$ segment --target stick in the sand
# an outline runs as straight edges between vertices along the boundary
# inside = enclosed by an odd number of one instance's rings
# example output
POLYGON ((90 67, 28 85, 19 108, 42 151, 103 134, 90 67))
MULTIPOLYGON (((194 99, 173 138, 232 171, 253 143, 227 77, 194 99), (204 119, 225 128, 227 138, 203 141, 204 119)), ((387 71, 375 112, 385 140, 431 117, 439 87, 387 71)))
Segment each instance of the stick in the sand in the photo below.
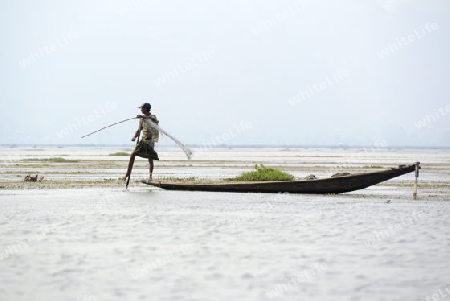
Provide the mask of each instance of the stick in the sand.
MULTIPOLYGON (((147 124, 156 129, 168 137, 176 143, 184 152, 189 160, 191 159, 192 155, 192 151, 185 145, 176 138, 160 127, 160 126, 148 119, 144 118, 144 120, 147 124)), ((95 133, 99 132, 105 129, 124 122, 134 119, 140 119, 136 117, 133 118, 130 118, 111 124, 100 129, 92 132, 88 134, 81 137, 82 138, 88 137, 95 133)))

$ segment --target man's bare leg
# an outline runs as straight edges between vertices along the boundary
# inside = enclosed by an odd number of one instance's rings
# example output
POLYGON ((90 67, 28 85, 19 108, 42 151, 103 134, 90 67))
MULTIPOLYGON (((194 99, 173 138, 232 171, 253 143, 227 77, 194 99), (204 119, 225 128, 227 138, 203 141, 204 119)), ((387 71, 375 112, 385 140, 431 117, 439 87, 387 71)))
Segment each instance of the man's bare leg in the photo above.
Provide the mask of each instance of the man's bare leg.
POLYGON ((149 179, 147 180, 151 181, 152 179, 152 175, 154 167, 154 164, 153 159, 150 158, 148 159, 149 163, 149 179))
POLYGON ((129 176, 130 176, 134 163, 136 155, 135 152, 132 152, 130 156, 130 158, 126 174, 124 177, 121 178, 125 181, 129 176))

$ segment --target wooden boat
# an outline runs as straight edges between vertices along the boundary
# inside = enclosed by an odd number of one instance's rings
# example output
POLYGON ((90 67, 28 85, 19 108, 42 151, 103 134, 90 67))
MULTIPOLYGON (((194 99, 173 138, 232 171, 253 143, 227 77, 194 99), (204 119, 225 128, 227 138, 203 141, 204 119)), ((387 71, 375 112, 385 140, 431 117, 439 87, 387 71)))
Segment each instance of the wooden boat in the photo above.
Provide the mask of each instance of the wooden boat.
POLYGON ((358 173, 333 176, 328 178, 307 180, 281 181, 234 182, 225 182, 227 181, 212 183, 197 183, 162 181, 157 180, 150 182, 142 181, 143 183, 169 190, 201 191, 218 192, 257 193, 307 193, 314 194, 343 193, 363 189, 368 187, 404 174, 416 171, 416 176, 418 176, 418 169, 420 169, 420 163, 419 162, 409 165, 400 165, 396 168, 367 173, 358 173))

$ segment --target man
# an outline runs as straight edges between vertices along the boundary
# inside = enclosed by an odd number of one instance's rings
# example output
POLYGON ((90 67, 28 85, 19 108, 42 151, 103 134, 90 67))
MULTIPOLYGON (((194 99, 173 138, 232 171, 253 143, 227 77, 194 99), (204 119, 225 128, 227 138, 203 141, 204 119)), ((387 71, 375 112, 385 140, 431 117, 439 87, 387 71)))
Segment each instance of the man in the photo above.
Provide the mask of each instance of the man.
POLYGON ((147 124, 143 119, 149 119, 158 126, 159 122, 155 115, 150 114, 151 106, 149 103, 144 103, 139 107, 143 115, 137 115, 137 118, 140 118, 139 127, 135 134, 131 139, 131 141, 135 141, 140 135, 141 130, 143 134, 141 141, 138 140, 135 150, 131 153, 127 171, 125 176, 121 179, 125 180, 129 179, 134 163, 136 155, 148 159, 150 165, 149 168, 149 175, 148 182, 152 181, 152 176, 154 165, 153 160, 159 160, 158 155, 154 149, 155 142, 157 142, 159 137, 159 131, 147 124))

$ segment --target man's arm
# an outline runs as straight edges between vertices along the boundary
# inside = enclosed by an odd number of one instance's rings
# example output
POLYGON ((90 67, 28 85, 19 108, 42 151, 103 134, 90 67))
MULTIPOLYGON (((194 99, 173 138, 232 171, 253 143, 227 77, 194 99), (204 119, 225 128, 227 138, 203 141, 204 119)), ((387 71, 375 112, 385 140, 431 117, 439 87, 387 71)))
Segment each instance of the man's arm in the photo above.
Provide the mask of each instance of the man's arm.
POLYGON ((131 141, 135 141, 137 137, 138 138, 140 136, 140 132, 142 129, 142 121, 140 121, 138 130, 136 131, 134 135, 131 139, 131 141))

